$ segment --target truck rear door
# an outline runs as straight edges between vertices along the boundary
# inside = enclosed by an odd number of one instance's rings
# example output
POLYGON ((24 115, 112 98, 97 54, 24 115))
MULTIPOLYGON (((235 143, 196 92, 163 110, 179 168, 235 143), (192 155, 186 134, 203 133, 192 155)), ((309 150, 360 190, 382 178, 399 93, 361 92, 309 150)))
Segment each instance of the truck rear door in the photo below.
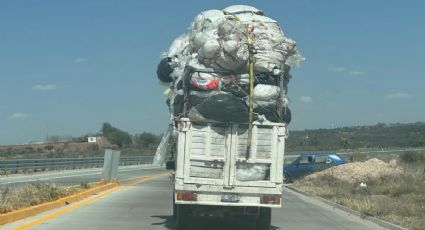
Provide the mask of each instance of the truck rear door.
POLYGON ((254 123, 252 133, 251 151, 248 152, 248 130, 247 125, 234 125, 232 128, 232 152, 234 162, 231 163, 236 167, 232 167, 230 184, 238 186, 250 186, 275 187, 277 183, 282 183, 282 174, 284 151, 284 142, 286 135, 285 127, 281 124, 273 123, 266 125, 254 123))
POLYGON ((203 124, 199 124, 187 122, 186 127, 184 132, 180 132, 179 139, 179 154, 184 152, 184 161, 177 164, 184 165, 183 173, 184 183, 192 183, 216 185, 227 187, 242 186, 251 186, 274 187, 276 183, 282 183, 282 175, 285 129, 284 125, 263 125, 255 124, 253 130, 253 136, 251 148, 251 152, 247 155, 248 143, 248 130, 246 125, 230 124, 219 124, 213 123, 203 124))
POLYGON ((229 178, 229 158, 231 151, 231 141, 229 133, 229 127, 224 125, 202 124, 198 124, 188 123, 189 126, 184 136, 185 143, 181 144, 181 138, 179 135, 179 147, 184 145, 185 149, 178 152, 184 152, 184 183, 194 183, 216 185, 225 185, 229 182, 225 178, 229 178))

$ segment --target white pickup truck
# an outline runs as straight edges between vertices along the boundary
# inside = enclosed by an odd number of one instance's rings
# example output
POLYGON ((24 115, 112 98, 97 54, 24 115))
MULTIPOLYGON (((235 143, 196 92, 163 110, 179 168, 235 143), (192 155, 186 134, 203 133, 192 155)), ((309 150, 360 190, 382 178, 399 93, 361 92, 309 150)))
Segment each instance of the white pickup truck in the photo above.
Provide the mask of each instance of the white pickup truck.
POLYGON ((258 122, 253 122, 251 146, 248 146, 248 125, 231 123, 198 123, 192 122, 187 118, 181 118, 177 123, 177 140, 174 151, 174 160, 167 163, 167 168, 175 168, 174 183, 174 204, 173 213, 176 219, 177 229, 185 229, 193 217, 200 216, 245 217, 251 219, 256 217, 257 229, 269 229, 271 222, 271 208, 281 208, 281 202, 284 150, 284 146, 287 130, 284 123, 258 122))

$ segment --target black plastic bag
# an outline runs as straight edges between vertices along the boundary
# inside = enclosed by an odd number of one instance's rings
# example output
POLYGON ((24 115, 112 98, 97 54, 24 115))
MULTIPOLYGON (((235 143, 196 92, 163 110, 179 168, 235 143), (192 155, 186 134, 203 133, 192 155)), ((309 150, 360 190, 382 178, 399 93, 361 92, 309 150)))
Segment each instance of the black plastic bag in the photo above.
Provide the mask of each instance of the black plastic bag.
POLYGON ((196 109, 204 118, 221 122, 248 122, 248 108, 242 98, 235 96, 230 93, 216 92, 213 94, 198 94, 189 96, 189 102, 191 106, 196 108, 196 109))

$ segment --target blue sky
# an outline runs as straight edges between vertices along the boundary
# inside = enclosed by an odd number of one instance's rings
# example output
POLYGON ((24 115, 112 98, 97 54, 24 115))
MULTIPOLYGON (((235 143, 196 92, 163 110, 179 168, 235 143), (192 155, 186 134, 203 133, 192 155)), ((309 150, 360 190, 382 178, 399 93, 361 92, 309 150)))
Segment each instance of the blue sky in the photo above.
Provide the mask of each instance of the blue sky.
POLYGON ((425 108, 424 77, 425 31, 425 1, 383 1, 295 0, 273 1, 109 1, 105 0, 73 1, 34 0, 20 1, 5 0, 0 2, 0 144, 23 143, 29 141, 43 140, 48 125, 49 135, 82 135, 99 130, 102 122, 110 122, 115 126, 133 133, 145 132, 163 133, 168 121, 168 115, 162 92, 164 88, 158 84, 155 72, 161 53, 166 51, 174 38, 185 31, 194 17, 201 11, 241 3, 255 6, 280 23, 286 36, 294 39, 306 59, 299 68, 292 71, 293 78, 289 86, 290 106, 293 112, 293 121, 289 128, 294 130, 370 124, 424 121, 425 108))

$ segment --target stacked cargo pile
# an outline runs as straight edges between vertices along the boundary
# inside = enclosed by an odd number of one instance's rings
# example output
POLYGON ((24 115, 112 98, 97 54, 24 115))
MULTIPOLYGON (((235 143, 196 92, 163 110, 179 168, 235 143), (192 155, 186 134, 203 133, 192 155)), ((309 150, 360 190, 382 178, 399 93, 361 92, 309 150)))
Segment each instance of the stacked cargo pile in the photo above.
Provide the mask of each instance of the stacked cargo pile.
POLYGON ((273 122, 290 123, 290 111, 288 107, 287 90, 287 85, 291 77, 289 71, 292 66, 296 65, 303 59, 296 47, 294 41, 284 36, 283 32, 276 21, 265 16, 262 11, 250 6, 237 5, 228 7, 223 10, 210 10, 200 13, 194 20, 186 33, 175 39, 169 50, 159 64, 157 70, 158 78, 169 87, 164 93, 168 98, 167 102, 170 108, 171 118, 182 117, 188 117, 194 121, 248 122, 250 114, 254 117, 250 120, 267 120, 273 122))

